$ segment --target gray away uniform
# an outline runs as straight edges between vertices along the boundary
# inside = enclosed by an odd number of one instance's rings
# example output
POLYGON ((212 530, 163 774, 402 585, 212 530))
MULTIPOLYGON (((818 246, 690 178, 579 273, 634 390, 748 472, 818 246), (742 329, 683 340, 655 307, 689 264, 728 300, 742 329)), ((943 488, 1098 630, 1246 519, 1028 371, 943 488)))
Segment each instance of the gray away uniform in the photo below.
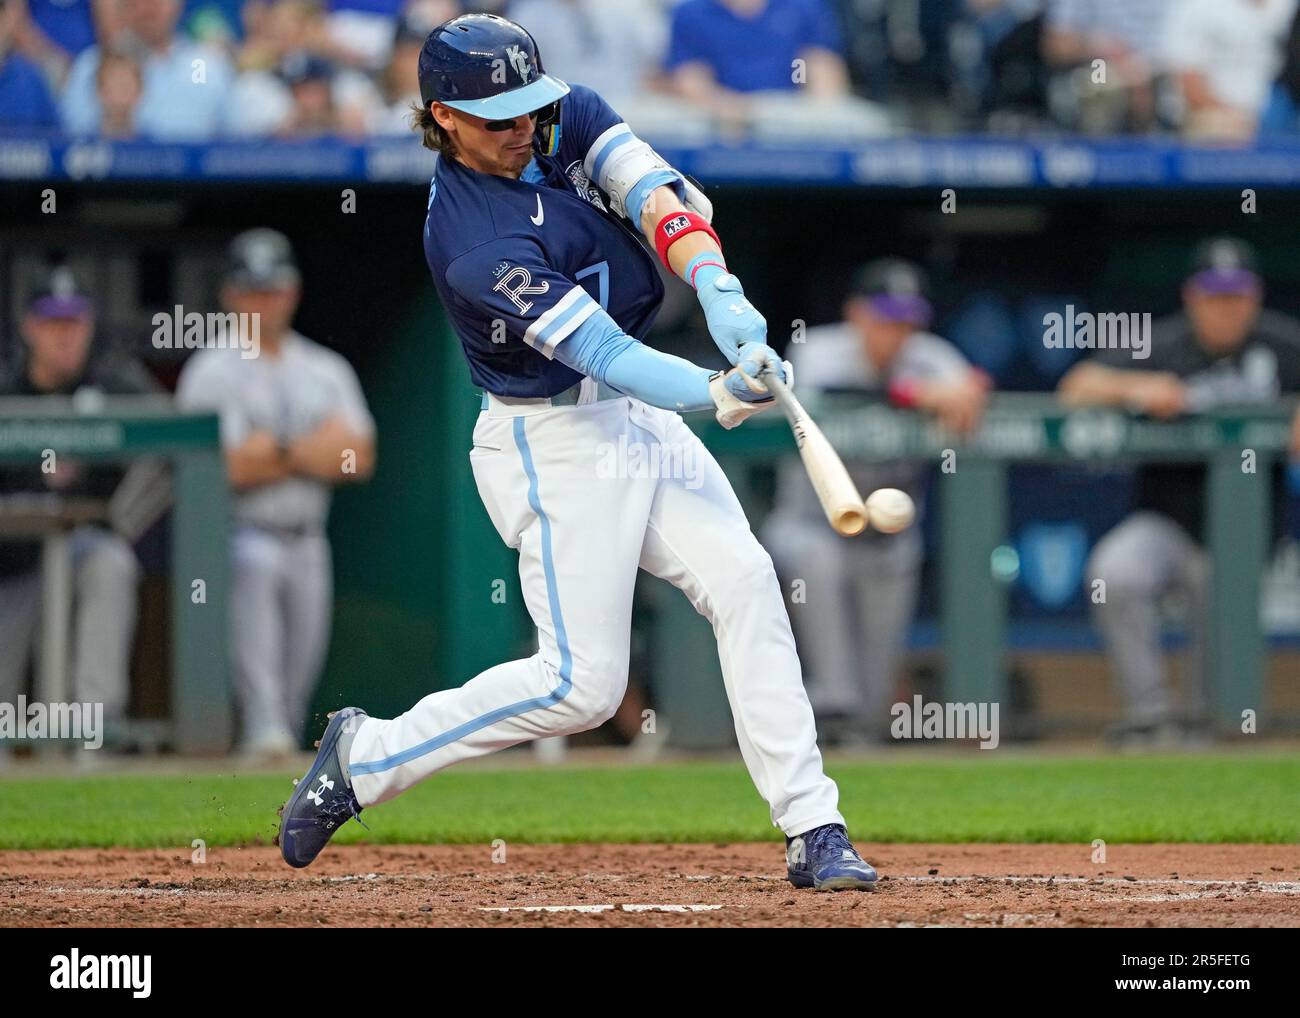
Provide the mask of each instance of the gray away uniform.
MULTIPOLYGON (((1161 647, 1161 599, 1169 595, 1180 596, 1186 606, 1186 627, 1190 638, 1182 712, 1187 720, 1203 720, 1208 699, 1204 641, 1211 610, 1208 587, 1212 564, 1203 546, 1206 468, 1203 464, 1157 463, 1138 468, 1134 512, 1100 539, 1091 555, 1086 576, 1105 581, 1105 601, 1091 605, 1094 619, 1101 632, 1125 702, 1125 722, 1135 726, 1157 725, 1178 719, 1173 690, 1166 678, 1161 647)), ((1149 360, 1133 362, 1127 350, 1107 350, 1093 356, 1096 363, 1123 370, 1166 371, 1178 375, 1188 389, 1191 412, 1226 404, 1271 403, 1300 389, 1300 324, 1288 317, 1265 309, 1237 350, 1216 357, 1200 346, 1186 313, 1177 313, 1154 323, 1149 360)), ((1274 526, 1277 530, 1286 500, 1280 465, 1273 470, 1274 526)))
MULTIPOLYGON (((235 493, 230 615, 232 658, 236 695, 242 714, 242 744, 247 749, 277 748, 300 738, 329 641, 332 600, 331 554, 325 533, 332 486, 312 478, 297 476, 235 493)), ((293 332, 285 337, 278 357, 242 358, 238 350, 201 350, 185 366, 177 392, 178 403, 186 409, 215 411, 220 415, 223 447, 238 447, 255 431, 270 431, 282 445, 308 434, 335 415, 360 434, 374 435, 374 424, 355 374, 345 358, 293 332)))
MULTIPOLYGON (((860 719, 869 731, 885 731, 894 685, 894 674, 915 609, 922 554, 922 538, 916 525, 894 536, 871 531, 849 540, 832 532, 800 460, 790 457, 780 466, 776 509, 763 526, 763 537, 788 588, 795 578, 805 581, 806 603, 792 603, 791 614, 810 677, 809 696, 818 715, 845 715, 860 719)), ((879 373, 867 356, 860 338, 850 324, 833 324, 808 330, 805 344, 792 345, 787 352, 794 366, 796 392, 808 400, 829 389, 883 398, 889 385, 896 380, 960 379, 971 369, 953 345, 929 332, 912 333, 887 371, 879 373)), ((884 463, 847 463, 849 471, 863 497, 879 487, 896 487, 910 494, 921 511, 927 467, 919 462, 899 461, 884 463)))

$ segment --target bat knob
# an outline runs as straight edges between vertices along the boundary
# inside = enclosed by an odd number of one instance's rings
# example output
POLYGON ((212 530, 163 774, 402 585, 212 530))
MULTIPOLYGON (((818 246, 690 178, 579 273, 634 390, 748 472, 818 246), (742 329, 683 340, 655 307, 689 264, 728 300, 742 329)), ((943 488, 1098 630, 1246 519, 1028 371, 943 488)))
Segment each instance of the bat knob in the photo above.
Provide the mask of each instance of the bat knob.
POLYGON ((833 525, 836 532, 844 536, 852 537, 861 533, 866 529, 868 518, 865 508, 843 508, 836 513, 833 525))

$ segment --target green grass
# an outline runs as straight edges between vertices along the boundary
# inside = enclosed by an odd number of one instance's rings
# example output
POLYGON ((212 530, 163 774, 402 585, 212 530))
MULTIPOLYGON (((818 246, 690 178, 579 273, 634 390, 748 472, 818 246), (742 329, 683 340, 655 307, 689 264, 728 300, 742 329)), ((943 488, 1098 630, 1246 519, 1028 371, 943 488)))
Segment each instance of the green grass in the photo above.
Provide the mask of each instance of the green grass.
MULTIPOLYGON (((1112 759, 971 753, 950 759, 898 759, 830 764, 851 830, 862 841, 1037 842, 1294 842, 1300 840, 1300 755, 1216 755, 1112 759)), ((485 843, 499 837, 511 842, 638 841, 701 842, 778 839, 741 764, 684 763, 636 768, 576 768, 448 771, 365 815, 371 831, 350 823, 338 841, 383 843, 485 843)), ((187 847, 197 837, 214 846, 271 841, 277 827, 275 811, 290 789, 287 776, 202 774, 193 776, 103 776, 0 779, 0 848, 55 848, 85 846, 187 847)))

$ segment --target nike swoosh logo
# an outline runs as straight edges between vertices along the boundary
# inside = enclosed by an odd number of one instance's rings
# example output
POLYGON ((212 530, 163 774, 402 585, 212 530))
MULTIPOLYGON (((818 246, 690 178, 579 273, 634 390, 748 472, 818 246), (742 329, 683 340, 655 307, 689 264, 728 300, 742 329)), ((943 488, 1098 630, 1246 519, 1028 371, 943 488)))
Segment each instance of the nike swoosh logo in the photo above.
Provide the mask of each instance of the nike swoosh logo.
POLYGON ((537 215, 530 217, 530 221, 537 226, 541 226, 544 221, 544 211, 539 193, 537 196, 537 215))

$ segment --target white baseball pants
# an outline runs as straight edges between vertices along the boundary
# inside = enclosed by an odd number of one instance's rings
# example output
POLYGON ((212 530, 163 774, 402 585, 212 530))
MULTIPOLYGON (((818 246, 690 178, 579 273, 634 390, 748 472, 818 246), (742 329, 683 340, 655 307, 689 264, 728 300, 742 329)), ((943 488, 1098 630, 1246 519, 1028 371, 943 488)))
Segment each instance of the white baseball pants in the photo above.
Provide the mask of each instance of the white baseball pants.
POLYGON ((603 724, 617 709, 626 690, 634 581, 639 567, 676 585, 712 624, 718 640, 723 676, 742 756, 776 826, 792 836, 826 823, 842 823, 835 783, 825 776, 787 614, 770 558, 754 536, 721 468, 679 416, 626 397, 574 406, 507 405, 494 399, 478 419, 470 458, 479 493, 500 536, 519 552, 522 593, 538 631, 539 651, 531 657, 494 666, 458 688, 432 693, 395 720, 367 719, 358 729, 349 755, 354 791, 362 807, 384 802, 444 767, 531 739, 575 733, 603 724))

